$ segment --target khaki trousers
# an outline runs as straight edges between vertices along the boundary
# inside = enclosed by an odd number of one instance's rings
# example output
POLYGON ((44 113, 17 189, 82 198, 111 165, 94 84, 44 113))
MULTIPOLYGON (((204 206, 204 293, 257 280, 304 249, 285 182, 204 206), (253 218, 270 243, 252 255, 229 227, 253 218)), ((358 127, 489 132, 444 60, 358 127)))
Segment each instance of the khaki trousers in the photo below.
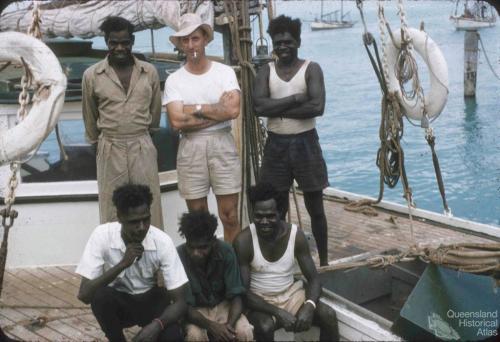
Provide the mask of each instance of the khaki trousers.
MULTIPOLYGON (((211 308, 195 308, 201 315, 210 320, 223 324, 227 322, 229 311, 230 303, 226 300, 211 308)), ((235 329, 236 331, 236 337, 237 341, 253 341, 253 326, 250 324, 245 316, 241 314, 240 318, 237 320, 235 329)), ((185 329, 186 334, 185 339, 187 341, 209 341, 207 331, 194 324, 186 324, 185 329)))
POLYGON ((97 163, 97 177, 99 196, 100 222, 103 223, 117 221, 116 210, 112 202, 112 195, 114 190, 121 185, 129 183, 142 184, 149 187, 153 195, 153 201, 151 207, 151 224, 158 228, 163 229, 163 221, 161 207, 161 202, 156 149, 148 132, 139 136, 125 137, 113 137, 101 135, 98 142, 97 163))

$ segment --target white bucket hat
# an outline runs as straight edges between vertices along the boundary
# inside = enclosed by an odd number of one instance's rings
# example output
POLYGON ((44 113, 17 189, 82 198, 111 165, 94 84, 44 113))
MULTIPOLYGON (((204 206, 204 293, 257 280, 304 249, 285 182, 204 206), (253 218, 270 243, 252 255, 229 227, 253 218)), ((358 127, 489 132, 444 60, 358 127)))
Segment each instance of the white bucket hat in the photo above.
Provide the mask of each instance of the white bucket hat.
POLYGON ((204 23, 199 15, 194 13, 187 13, 182 15, 180 19, 180 29, 169 37, 169 39, 179 50, 181 47, 181 43, 180 38, 187 36, 194 32, 196 29, 201 28, 206 32, 208 38, 208 42, 213 41, 213 31, 212 27, 208 24, 204 23))

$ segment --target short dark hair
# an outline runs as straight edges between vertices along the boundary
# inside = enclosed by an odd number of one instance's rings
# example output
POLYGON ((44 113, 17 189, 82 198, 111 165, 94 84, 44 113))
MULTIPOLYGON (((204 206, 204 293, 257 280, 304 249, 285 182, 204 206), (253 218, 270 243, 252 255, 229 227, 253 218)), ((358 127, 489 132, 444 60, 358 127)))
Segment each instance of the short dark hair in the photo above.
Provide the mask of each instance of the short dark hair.
POLYGON ((100 25, 99 29, 104 32, 105 36, 105 40, 107 41, 111 32, 121 31, 126 29, 131 37, 133 36, 134 26, 131 22, 124 18, 116 16, 109 16, 100 25))
POLYGON ((277 200, 278 195, 277 191, 271 183, 261 182, 253 186, 252 186, 247 190, 248 198, 251 204, 255 205, 254 204, 259 201, 264 201, 272 199, 277 200))
POLYGON ((301 23, 300 19, 293 19, 290 17, 284 15, 280 15, 270 21, 267 32, 271 36, 271 40, 277 33, 282 33, 289 32, 292 36, 298 43, 302 39, 300 38, 301 34, 301 23))
POLYGON ((152 194, 148 186, 143 185, 139 184, 125 184, 115 189, 112 197, 112 201, 116 208, 118 212, 123 213, 127 213, 130 208, 135 208, 145 204, 150 208, 153 198, 152 194))
POLYGON ((208 212, 200 210, 184 213, 180 219, 178 232, 179 231, 180 235, 186 238, 186 240, 197 239, 203 238, 207 240, 211 240, 213 238, 218 225, 217 218, 212 214, 208 212))

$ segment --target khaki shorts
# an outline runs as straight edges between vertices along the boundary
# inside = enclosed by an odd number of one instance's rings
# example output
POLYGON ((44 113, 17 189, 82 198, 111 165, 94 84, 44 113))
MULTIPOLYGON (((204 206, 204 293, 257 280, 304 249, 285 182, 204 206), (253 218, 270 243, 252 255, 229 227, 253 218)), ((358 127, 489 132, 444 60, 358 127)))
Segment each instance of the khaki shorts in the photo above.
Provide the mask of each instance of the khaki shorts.
POLYGON ((179 146, 177 157, 178 188, 181 197, 188 200, 202 198, 207 196, 210 186, 216 195, 225 195, 239 193, 241 189, 241 166, 239 156, 237 152, 234 140, 229 128, 225 128, 220 130, 207 132, 200 132, 183 134, 179 146))
MULTIPOLYGON (((209 320, 224 324, 226 323, 228 318, 230 305, 228 301, 224 301, 212 308, 195 308, 199 313, 209 320)), ((236 331, 236 339, 239 341, 253 341, 253 326, 248 321, 245 315, 242 314, 236 323, 235 329, 236 331)), ((187 341, 209 341, 208 335, 206 330, 199 327, 199 326, 191 324, 185 324, 185 330, 186 334, 185 339, 187 341)))
MULTIPOLYGON (((304 303, 306 298, 302 280, 299 280, 294 283, 285 291, 279 294, 270 296, 271 295, 267 295, 259 294, 265 301, 290 313, 295 316, 299 310, 304 303)), ((274 316, 273 315, 273 319, 276 320, 274 316)))

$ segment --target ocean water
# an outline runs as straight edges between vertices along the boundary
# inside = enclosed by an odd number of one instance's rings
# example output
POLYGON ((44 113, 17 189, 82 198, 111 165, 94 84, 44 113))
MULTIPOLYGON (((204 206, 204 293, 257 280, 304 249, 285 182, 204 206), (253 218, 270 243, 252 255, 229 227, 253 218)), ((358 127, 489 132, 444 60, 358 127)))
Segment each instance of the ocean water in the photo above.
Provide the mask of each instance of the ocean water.
MULTIPOLYGON (((480 52, 479 58, 476 99, 465 100, 463 95, 464 33, 454 29, 448 18, 456 6, 454 1, 405 1, 404 5, 408 26, 417 28, 424 22, 426 32, 439 45, 448 64, 449 80, 449 94, 446 106, 440 117, 432 123, 436 139, 436 148, 444 181, 448 203, 454 216, 500 226, 500 82, 491 71, 485 58, 485 51, 496 73, 500 76, 500 22, 496 27, 481 30, 480 35, 486 50, 480 52)), ((380 120, 381 91, 362 42, 363 26, 354 1, 344 1, 344 12, 349 11, 352 19, 358 21, 352 29, 311 32, 310 23, 320 12, 321 1, 276 1, 276 13, 302 18, 302 45, 299 51, 300 57, 310 59, 319 63, 323 69, 326 87, 326 113, 317 121, 320 140, 328 168, 330 186, 347 191, 377 197, 379 189, 379 172, 375 162, 379 143, 378 132, 380 120)), ((413 126, 405 119, 405 130, 402 145, 405 152, 405 164, 416 207, 437 212, 443 212, 442 204, 435 176, 430 149, 425 140, 424 129, 413 126)), ((364 1, 364 11, 368 29, 379 42, 376 1, 364 1)), ((400 27, 396 1, 385 1, 385 15, 393 30, 400 27)), ((168 41, 169 29, 154 31, 156 51, 172 51, 173 47, 168 41)), ((393 189, 385 188, 384 199, 404 204, 401 183, 393 189)), ((136 33, 136 50, 150 50, 150 32, 136 33)), ((419 61, 419 74, 425 91, 429 91, 429 77, 427 68, 419 61)), ((222 43, 220 34, 216 34, 214 42, 210 44, 208 52, 221 55, 222 43)), ((340 1, 324 1, 325 12, 340 9, 340 1)), ((254 42, 258 37, 258 26, 256 21, 252 22, 254 42)), ((105 47, 102 38, 95 38, 94 47, 105 47)))

